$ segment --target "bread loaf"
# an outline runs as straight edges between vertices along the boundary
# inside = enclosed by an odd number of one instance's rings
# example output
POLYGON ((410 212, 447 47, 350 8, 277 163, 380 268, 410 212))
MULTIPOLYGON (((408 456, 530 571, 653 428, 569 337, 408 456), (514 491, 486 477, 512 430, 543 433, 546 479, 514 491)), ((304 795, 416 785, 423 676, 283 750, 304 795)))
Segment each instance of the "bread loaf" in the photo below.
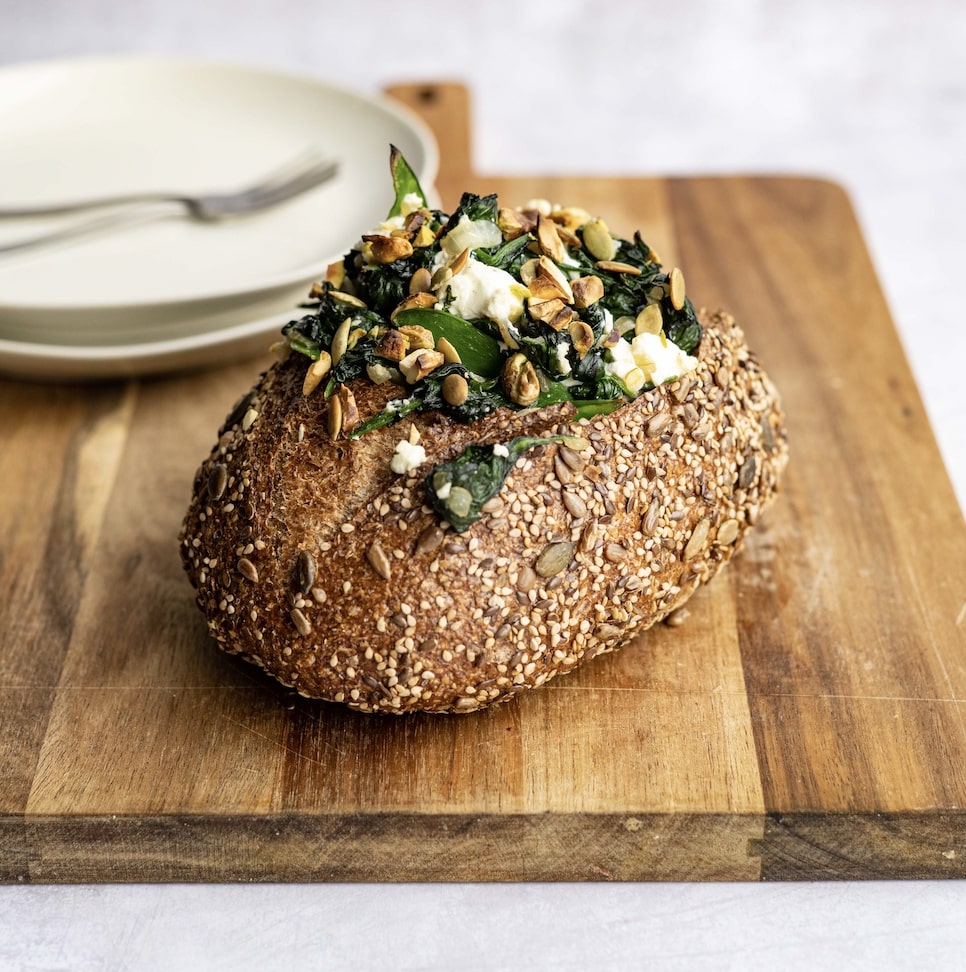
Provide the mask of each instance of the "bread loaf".
POLYGON ((414 409, 396 422, 370 422, 374 416, 390 416, 409 388, 361 377, 313 390, 312 363, 294 353, 270 367, 230 414, 197 474, 181 537, 182 558, 213 636, 225 651, 243 656, 304 696, 340 702, 365 712, 471 712, 534 687, 628 641, 675 610, 731 558, 777 489, 788 452, 778 395, 730 315, 700 313, 701 336, 689 373, 649 388, 605 414, 582 414, 575 401, 552 401, 523 407, 511 400, 468 422, 448 407, 414 409), (505 480, 462 521, 453 498, 461 487, 438 471, 466 455, 468 447, 509 470, 505 480), (364 435, 346 434, 370 424, 364 435))

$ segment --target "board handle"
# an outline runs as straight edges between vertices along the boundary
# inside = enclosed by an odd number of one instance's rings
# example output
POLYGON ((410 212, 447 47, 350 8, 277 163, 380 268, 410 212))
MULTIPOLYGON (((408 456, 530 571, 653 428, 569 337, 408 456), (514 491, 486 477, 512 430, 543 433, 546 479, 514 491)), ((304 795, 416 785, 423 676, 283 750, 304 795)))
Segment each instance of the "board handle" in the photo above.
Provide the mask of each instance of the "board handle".
POLYGON ((440 158, 436 187, 443 209, 451 211, 457 204, 461 194, 473 178, 470 121, 470 97, 466 86, 457 83, 427 82, 391 85, 385 93, 418 114, 431 130, 438 143, 440 158))

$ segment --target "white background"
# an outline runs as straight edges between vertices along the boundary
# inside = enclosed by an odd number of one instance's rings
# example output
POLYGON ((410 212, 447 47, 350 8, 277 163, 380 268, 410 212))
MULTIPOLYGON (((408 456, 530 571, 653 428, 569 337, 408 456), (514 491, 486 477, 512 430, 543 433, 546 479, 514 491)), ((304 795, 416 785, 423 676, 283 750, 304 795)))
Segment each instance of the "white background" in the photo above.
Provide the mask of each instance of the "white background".
MULTIPOLYGON (((495 0, 465 4, 399 0, 233 2, 225 0, 0 0, 0 64, 72 55, 145 52, 204 56, 302 72, 371 94, 399 80, 452 80, 467 83, 473 94, 475 168, 484 173, 716 174, 781 172, 828 177, 845 186, 853 202, 960 502, 966 504, 966 325, 960 308, 966 207, 966 5, 959 0, 784 0, 688 0, 665 4, 627 0, 495 0)), ((966 942, 966 888, 960 883, 921 882, 813 885, 538 885, 0 888, 0 967, 12 969, 315 968, 396 969, 817 968, 837 962, 856 970, 960 965, 966 942)))

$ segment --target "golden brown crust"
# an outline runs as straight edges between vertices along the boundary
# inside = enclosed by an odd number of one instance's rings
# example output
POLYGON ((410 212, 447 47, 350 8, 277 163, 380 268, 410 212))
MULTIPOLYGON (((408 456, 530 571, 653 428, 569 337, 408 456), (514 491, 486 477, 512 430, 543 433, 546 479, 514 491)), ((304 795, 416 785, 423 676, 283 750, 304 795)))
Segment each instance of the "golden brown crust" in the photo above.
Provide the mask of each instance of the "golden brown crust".
MULTIPOLYGON (((397 476, 389 467, 395 444, 410 433, 409 419, 351 441, 328 437, 323 395, 301 393, 306 364, 298 355, 269 369, 228 419, 217 444, 199 471, 181 538, 184 563, 213 635, 227 652, 241 654, 304 695, 343 702, 362 711, 472 711, 537 685, 623 643, 669 614, 728 561, 775 491, 788 453, 778 397, 730 315, 705 316, 697 370, 682 380, 656 388, 611 415, 573 422, 567 405, 530 413, 502 410, 469 427, 436 412, 414 416, 427 461, 414 472, 397 476), (427 469, 458 454, 467 444, 562 432, 585 438, 587 445, 579 454, 553 443, 522 456, 481 520, 463 534, 443 529, 426 501, 423 483, 427 469)), ((393 392, 361 381, 352 387, 362 418, 373 414, 393 392)))

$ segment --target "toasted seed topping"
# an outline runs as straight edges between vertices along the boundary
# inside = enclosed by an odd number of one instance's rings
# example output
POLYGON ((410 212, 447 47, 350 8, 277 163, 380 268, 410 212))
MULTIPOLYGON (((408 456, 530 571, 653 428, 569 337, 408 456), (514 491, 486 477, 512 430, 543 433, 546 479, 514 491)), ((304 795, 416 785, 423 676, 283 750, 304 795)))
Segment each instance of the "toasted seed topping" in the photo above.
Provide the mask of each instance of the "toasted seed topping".
POLYGON ((464 269, 468 262, 470 254, 470 249, 468 246, 454 258, 450 265, 451 274, 454 276, 458 274, 464 269))
POLYGON ((456 373, 452 373, 445 378, 442 385, 442 394, 445 401, 449 404, 455 407, 459 407, 465 403, 469 394, 469 387, 467 382, 463 375, 456 373))
MULTIPOLYGON (((591 448, 591 443, 588 439, 575 435, 566 435, 563 441, 566 448, 578 454, 586 451, 591 448)), ((578 456, 582 463, 584 458, 578 456)))
POLYGON ((436 349, 443 355, 445 363, 461 363, 461 359, 459 353, 449 340, 442 336, 437 342, 436 349))
POLYGON ((311 591, 317 575, 317 563, 312 554, 304 549, 299 552, 296 563, 295 577, 296 587, 302 594, 307 594, 311 591))
POLYGON ((583 359, 593 346, 595 341, 595 335, 590 325, 583 321, 579 320, 573 320, 570 324, 568 328, 571 340, 581 359, 583 359))
POLYGON ((446 509, 452 513, 455 517, 464 517, 468 515, 473 503, 473 497, 469 490, 461 486, 453 486, 450 491, 445 503, 446 509))
POLYGON ((522 353, 516 353, 507 359, 501 373, 501 383, 508 398, 515 403, 524 406, 532 405, 540 395, 540 383, 535 369, 531 361, 522 353))
POLYGON ((617 262, 609 260, 599 261, 596 264, 598 269, 611 272, 626 274, 634 276, 641 275, 643 270, 632 265, 621 262, 617 262))
POLYGON ((237 563, 237 568, 240 574, 245 577, 250 581, 254 583, 258 583, 258 573, 256 568, 251 561, 243 557, 237 563))
POLYGON ((672 305, 676 310, 680 310, 684 307, 686 294, 684 277, 680 268, 675 267, 670 271, 669 278, 669 294, 672 305))
POLYGON ((762 431, 763 444, 769 453, 774 452, 776 446, 776 442, 773 429, 767 416, 763 416, 760 422, 760 426, 762 431))
POLYGON ((635 334, 649 333, 650 334, 660 334, 663 327, 663 317, 659 304, 648 304, 640 311, 635 320, 635 334))
MULTIPOLYGON (((427 350, 433 350, 435 347, 435 338, 432 332, 426 328, 418 325, 407 325, 399 328, 400 333, 407 339, 408 347, 412 350, 420 349, 427 350)), ((417 295, 417 300, 421 300, 425 305, 426 297, 417 295)))
POLYGON ((341 406, 341 431, 348 434, 359 424, 360 416, 354 395, 348 385, 341 385, 337 388, 336 396, 341 406))
POLYGON ((347 317, 337 329, 334 334, 330 350, 332 367, 337 366, 342 356, 347 349, 349 332, 352 325, 352 317, 347 317))
POLYGON ((681 413, 682 420, 688 429, 693 429, 698 423, 701 417, 698 411, 692 403, 686 403, 683 407, 681 413))
POLYGON ((366 309, 366 304, 359 298, 352 294, 337 290, 333 290, 328 293, 334 300, 347 306, 362 310, 366 309))
POLYGON ((390 320, 395 321, 400 313, 407 310, 416 309, 424 309, 433 307, 437 301, 435 294, 431 292, 420 292, 408 296, 402 300, 390 314, 390 320))
POLYGON ((390 328, 379 339, 374 348, 374 354, 382 358, 398 362, 402 360, 409 352, 409 342, 405 335, 398 329, 390 328))
POLYGON ((361 239, 370 246, 370 256, 373 263, 381 265, 386 265, 411 256, 413 252, 413 247, 409 240, 400 236, 387 236, 376 234, 372 235, 364 235, 361 239))
POLYGON ((249 408, 245 413, 242 419, 241 424, 242 431, 245 432, 249 431, 254 424, 258 417, 259 413, 255 408, 249 408))
POLYGON ((420 267, 414 273, 409 284, 409 295, 430 292, 432 288, 432 274, 426 267, 420 267))
POLYGON ((566 251, 554 223, 541 214, 537 216, 536 234, 538 244, 543 255, 547 256, 557 263, 561 262, 566 256, 566 251))
POLYGON ((330 354, 326 350, 321 350, 318 359, 311 364, 307 370, 302 389, 303 395, 308 396, 316 389, 325 375, 330 371, 332 363, 330 354))
POLYGON ((337 395, 333 395, 330 400, 327 412, 327 430, 329 435, 332 439, 336 439, 340 436, 342 429, 343 416, 342 411, 342 403, 337 395))
POLYGON ((411 352, 399 362, 399 369, 408 383, 414 384, 445 363, 444 356, 439 351, 433 350, 418 349, 411 352))
POLYGON ((617 243, 604 222, 599 219, 593 219, 584 224, 582 228, 584 247, 597 261, 612 261, 617 252, 617 243))
POLYGON ((441 290, 453 277, 453 271, 448 265, 442 265, 433 274, 431 280, 432 288, 437 291, 441 290))
POLYGON ((574 552, 574 543, 567 541, 561 541, 548 544, 537 558, 533 568, 537 575, 544 578, 554 577, 566 568, 572 560, 574 552))
POLYGON ((603 281, 595 275, 576 278, 571 282, 571 286, 574 298, 574 306, 578 309, 586 309, 599 301, 604 295, 603 281))
POLYGON ((677 403, 683 403, 686 399, 691 390, 691 381, 686 378, 681 378, 671 386, 671 393, 677 403))

